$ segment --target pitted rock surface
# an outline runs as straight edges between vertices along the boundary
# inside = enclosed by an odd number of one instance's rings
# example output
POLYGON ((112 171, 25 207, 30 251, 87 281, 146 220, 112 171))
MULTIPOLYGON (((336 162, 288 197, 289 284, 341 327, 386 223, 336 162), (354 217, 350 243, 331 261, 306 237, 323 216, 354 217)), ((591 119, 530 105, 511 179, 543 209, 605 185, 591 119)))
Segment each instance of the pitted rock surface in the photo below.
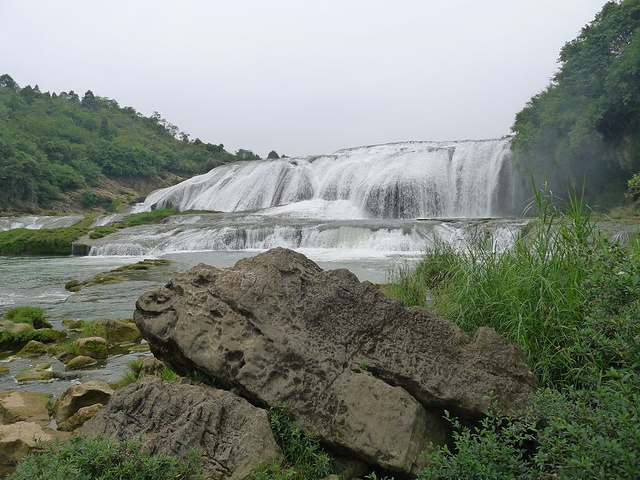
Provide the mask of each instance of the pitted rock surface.
POLYGON ((419 466, 418 455, 431 442, 444 443, 447 428, 440 416, 444 408, 469 417, 477 417, 487 410, 493 395, 502 411, 513 411, 527 405, 536 383, 521 351, 490 329, 482 327, 472 339, 452 323, 419 308, 408 308, 361 281, 347 270, 324 271, 304 256, 293 251, 279 248, 239 261, 233 268, 221 269, 201 264, 174 278, 167 286, 140 296, 133 319, 150 345, 153 353, 182 375, 197 371, 214 380, 217 387, 231 390, 259 406, 286 405, 293 408, 302 427, 315 433, 326 444, 337 447, 384 468, 404 472, 415 472, 419 466))
POLYGON ((117 441, 140 437, 143 445, 153 453, 166 453, 185 459, 192 448, 201 454, 204 478, 215 480, 242 480, 251 478, 252 472, 263 463, 278 462, 282 460, 282 452, 275 442, 269 425, 267 412, 250 404, 245 400, 229 392, 209 387, 175 382, 164 382, 152 376, 146 376, 136 382, 114 393, 106 407, 102 409, 79 430, 81 434, 91 436, 108 436, 117 441))

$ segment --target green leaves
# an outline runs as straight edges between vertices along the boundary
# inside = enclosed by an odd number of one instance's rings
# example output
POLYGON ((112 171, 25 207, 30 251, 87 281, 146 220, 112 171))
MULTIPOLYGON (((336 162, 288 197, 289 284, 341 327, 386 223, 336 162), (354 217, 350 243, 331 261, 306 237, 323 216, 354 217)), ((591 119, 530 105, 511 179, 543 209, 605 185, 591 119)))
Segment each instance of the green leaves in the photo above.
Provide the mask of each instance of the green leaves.
POLYGON ((549 179, 553 190, 564 191, 574 182, 581 182, 586 178, 587 192, 592 200, 596 197, 602 202, 611 201, 604 189, 611 191, 612 182, 619 193, 618 203, 624 190, 623 178, 640 170, 640 61, 640 2, 635 0, 607 3, 593 21, 583 29, 578 37, 564 46, 560 54, 560 69, 547 89, 534 97, 518 115, 512 129, 516 135, 513 140, 514 160, 522 171, 535 173, 537 180, 549 179))

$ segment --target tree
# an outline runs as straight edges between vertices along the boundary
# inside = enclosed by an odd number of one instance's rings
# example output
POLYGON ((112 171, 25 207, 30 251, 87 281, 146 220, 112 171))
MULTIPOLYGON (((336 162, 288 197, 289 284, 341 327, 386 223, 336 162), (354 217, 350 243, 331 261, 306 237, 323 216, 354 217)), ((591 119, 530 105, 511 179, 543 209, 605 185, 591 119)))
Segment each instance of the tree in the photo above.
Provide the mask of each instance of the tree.
POLYGON ((0 76, 0 87, 7 87, 12 89, 15 90, 19 88, 18 84, 16 83, 12 77, 7 74, 4 74, 0 76))
POLYGON ((260 159, 259 155, 256 154, 250 150, 243 149, 239 149, 235 154, 239 161, 240 160, 258 160, 260 159))
POLYGON ((269 152, 267 158, 270 159, 279 159, 280 157, 276 151, 274 150, 273 150, 269 152))
POLYGON ((87 90, 85 94, 82 99, 81 104, 83 107, 88 108, 92 110, 97 110, 98 108, 98 102, 93 93, 91 90, 87 90))
POLYGON ((560 52, 560 69, 546 89, 534 97, 517 116, 512 129, 515 134, 513 141, 514 160, 521 170, 537 174, 538 178, 545 177, 550 180, 554 189, 564 190, 573 183, 581 185, 584 179, 591 199, 611 192, 614 187, 621 195, 625 188, 626 179, 640 169, 640 39, 640 0, 624 0, 620 2, 608 2, 591 23, 584 27, 577 38, 567 43, 560 52))

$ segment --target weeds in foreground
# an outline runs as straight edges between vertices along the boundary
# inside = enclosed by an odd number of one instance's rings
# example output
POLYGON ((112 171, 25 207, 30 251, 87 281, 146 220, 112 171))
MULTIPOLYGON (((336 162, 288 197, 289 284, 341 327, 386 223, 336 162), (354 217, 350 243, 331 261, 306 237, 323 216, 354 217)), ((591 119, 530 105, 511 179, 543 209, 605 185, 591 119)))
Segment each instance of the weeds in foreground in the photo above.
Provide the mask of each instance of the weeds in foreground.
POLYGON ((199 455, 193 452, 183 461, 165 454, 151 454, 143 449, 139 441, 115 442, 107 438, 89 438, 81 436, 76 436, 63 443, 52 443, 44 447, 43 452, 30 454, 23 459, 14 473, 7 480, 59 479, 70 480, 101 479, 171 480, 180 479, 201 479, 201 465, 199 455))
POLYGON ((391 291, 410 304, 424 305, 429 301, 434 309, 472 334, 481 325, 491 326, 523 348, 528 356, 529 364, 544 388, 535 395, 531 411, 519 418, 509 418, 492 411, 479 425, 468 426, 449 416, 454 432, 452 445, 434 448, 426 459, 430 466, 419 473, 418 480, 448 478, 640 478, 640 301, 640 260, 637 244, 624 245, 606 238, 598 230, 581 198, 574 196, 562 209, 545 192, 536 192, 536 204, 539 213, 531 231, 516 239, 512 249, 496 253, 489 242, 478 241, 461 254, 443 244, 428 252, 416 271, 402 271, 391 291))
MULTIPOLYGON (((550 195, 537 191, 535 198, 538 215, 530 234, 516 237, 512 249, 497 253, 490 242, 480 238, 461 254, 449 245, 439 244, 429 251, 414 271, 401 271, 389 292, 409 305, 428 306, 453 321, 470 334, 483 325, 490 326, 523 348, 528 357, 529 364, 543 386, 575 383, 585 365, 573 355, 585 318, 591 314, 594 301, 601 297, 616 306, 640 295, 640 267, 633 251, 604 239, 597 229, 581 197, 573 196, 562 209, 550 195), (614 290, 625 298, 611 299, 614 290)), ((605 363, 598 368, 608 368, 605 363)))
POLYGON ((294 420, 292 411, 284 407, 279 407, 271 410, 269 416, 270 425, 275 439, 282 450, 284 455, 284 461, 282 465, 276 464, 269 464, 259 469, 254 474, 253 480, 311 480, 327 477, 332 471, 332 459, 322 448, 318 440, 312 435, 301 430, 294 420))

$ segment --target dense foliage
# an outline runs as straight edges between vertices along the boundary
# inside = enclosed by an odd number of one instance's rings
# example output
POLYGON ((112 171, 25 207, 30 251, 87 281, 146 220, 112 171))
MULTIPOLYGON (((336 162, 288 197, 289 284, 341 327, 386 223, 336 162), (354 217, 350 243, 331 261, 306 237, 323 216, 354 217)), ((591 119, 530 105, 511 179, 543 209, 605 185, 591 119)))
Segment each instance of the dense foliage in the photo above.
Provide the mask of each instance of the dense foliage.
POLYGON ((578 37, 564 46, 559 56, 560 68, 547 89, 535 96, 517 116, 512 128, 515 134, 513 141, 514 159, 523 171, 546 177, 554 190, 564 190, 573 183, 581 184, 585 178, 590 201, 605 204, 620 203, 629 177, 640 170, 640 7, 640 0, 623 0, 606 4, 591 23, 584 27, 578 37))
POLYGON ((514 248, 498 253, 488 239, 480 238, 464 253, 440 244, 430 251, 416 269, 401 271, 390 291, 410 305, 425 305, 454 321, 471 334, 480 326, 490 326, 523 348, 543 388, 535 397, 531 411, 523 418, 507 418, 494 411, 478 426, 467 426, 450 417, 455 432, 453 445, 436 449, 429 457, 432 467, 421 472, 419 479, 448 478, 636 478, 640 475, 640 329, 640 250, 637 240, 627 245, 609 239, 599 231, 580 198, 573 197, 569 205, 561 208, 548 196, 537 193, 539 215, 529 233, 516 238, 514 248))
POLYGON ((117 479, 156 480, 192 479, 201 478, 199 458, 195 454, 185 460, 180 460, 165 454, 151 454, 143 449, 138 441, 129 441, 118 443, 106 438, 88 438, 81 436, 76 436, 59 445, 54 443, 45 447, 43 452, 31 454, 23 459, 14 473, 7 478, 13 480, 32 479, 51 480, 117 479))
POLYGON ((42 93, 37 86, 20 88, 10 76, 0 75, 0 211, 13 207, 19 210, 26 205, 43 208, 48 206, 70 192, 79 192, 75 200, 85 208, 103 204, 108 205, 110 200, 92 191, 93 187, 99 186, 104 178, 135 177, 155 181, 164 175, 190 176, 204 172, 222 163, 257 157, 249 150, 240 150, 238 156, 225 152, 223 145, 205 143, 198 139, 189 140, 189 136, 164 119, 157 112, 146 118, 131 107, 120 107, 115 100, 97 96, 88 90, 81 99, 75 92, 42 93))

